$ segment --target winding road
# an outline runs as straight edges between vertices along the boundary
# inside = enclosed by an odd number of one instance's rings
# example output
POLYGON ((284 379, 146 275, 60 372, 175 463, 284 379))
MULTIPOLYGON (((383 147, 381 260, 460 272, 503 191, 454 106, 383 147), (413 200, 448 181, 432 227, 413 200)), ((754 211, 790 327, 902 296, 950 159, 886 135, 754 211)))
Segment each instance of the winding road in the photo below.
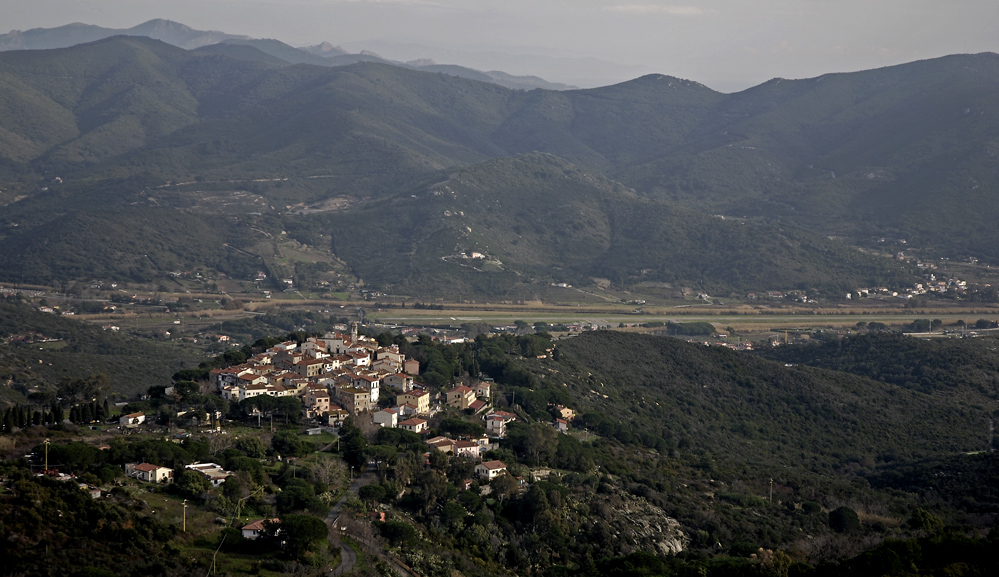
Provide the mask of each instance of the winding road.
POLYGON ((357 476, 350 485, 348 489, 331 509, 325 521, 330 528, 329 539, 331 545, 341 547, 341 559, 339 565, 329 573, 330 577, 343 575, 352 571, 358 560, 356 551, 340 539, 340 534, 337 524, 340 518, 342 505, 351 494, 357 496, 360 487, 372 483, 376 480, 375 468, 370 465, 365 472, 357 476))

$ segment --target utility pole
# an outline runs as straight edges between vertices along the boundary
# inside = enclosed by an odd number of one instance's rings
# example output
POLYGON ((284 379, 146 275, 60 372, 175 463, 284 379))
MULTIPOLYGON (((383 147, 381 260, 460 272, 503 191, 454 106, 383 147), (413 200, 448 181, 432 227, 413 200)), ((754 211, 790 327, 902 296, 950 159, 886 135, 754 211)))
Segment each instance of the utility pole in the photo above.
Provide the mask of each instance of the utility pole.
POLYGON ((773 499, 773 480, 771 477, 770 482, 770 487, 769 500, 772 505, 773 499))
POLYGON ((186 514, 187 504, 187 500, 186 498, 183 502, 183 532, 186 532, 186 514))
POLYGON ((45 449, 45 474, 48 474, 49 465, 48 464, 48 449, 50 442, 48 438, 47 437, 44 441, 45 449))

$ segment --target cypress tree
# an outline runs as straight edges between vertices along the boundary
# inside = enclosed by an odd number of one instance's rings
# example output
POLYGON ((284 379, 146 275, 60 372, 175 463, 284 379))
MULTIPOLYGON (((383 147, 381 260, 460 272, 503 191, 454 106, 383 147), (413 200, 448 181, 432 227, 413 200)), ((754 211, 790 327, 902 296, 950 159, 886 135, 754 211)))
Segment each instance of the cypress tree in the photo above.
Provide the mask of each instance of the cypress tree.
POLYGON ((52 415, 52 419, 53 423, 58 424, 62 423, 64 419, 64 412, 62 407, 58 401, 54 401, 50 409, 52 415))
POLYGON ((87 424, 93 422, 93 415, 90 408, 90 405, 86 403, 82 405, 80 417, 83 424, 87 424))
POLYGON ((40 411, 36 410, 32 412, 32 424, 37 426, 42 424, 42 415, 40 411))
POLYGON ((13 432, 13 426, 12 412, 9 407, 4 413, 2 422, 2 426, 3 432, 8 433, 13 432))
POLYGON ((70 422, 75 424, 80 422, 79 409, 77 405, 73 405, 70 410, 69 418, 70 422))
POLYGON ((107 398, 105 398, 103 402, 103 419, 105 420, 110 417, 110 411, 109 404, 107 398))

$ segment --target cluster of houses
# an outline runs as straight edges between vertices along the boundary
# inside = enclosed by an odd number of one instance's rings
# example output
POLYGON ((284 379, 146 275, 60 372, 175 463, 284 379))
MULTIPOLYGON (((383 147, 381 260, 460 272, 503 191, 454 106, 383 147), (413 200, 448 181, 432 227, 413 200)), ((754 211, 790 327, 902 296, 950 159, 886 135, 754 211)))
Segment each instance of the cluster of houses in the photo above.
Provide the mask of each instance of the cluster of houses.
MULTIPOLYGON (((883 286, 858 288, 846 294, 845 299, 850 300, 873 298, 889 298, 911 299, 919 295, 952 293, 960 297, 965 295, 969 291, 968 281, 953 277, 939 280, 934 273, 923 274, 924 282, 914 284, 907 289, 893 290, 883 286)), ((806 303, 816 303, 815 299, 809 298, 804 291, 770 291, 764 294, 750 293, 746 296, 747 300, 776 299, 783 299, 806 303)), ((927 265, 919 263, 920 268, 935 267, 935 265, 927 265)))
MULTIPOLYGON (((397 345, 382 347, 374 340, 358 334, 354 324, 349 335, 333 331, 320 338, 312 337, 301 343, 291 341, 279 344, 249 359, 244 364, 211 371, 211 381, 222 396, 233 401, 243 401, 263 394, 276 397, 295 396, 302 400, 305 416, 328 426, 339 426, 346 417, 368 413, 373 423, 381 427, 398 428, 418 434, 427 433, 430 419, 445 405, 480 417, 484 422, 486 435, 480 438, 456 440, 438 436, 428 442, 434 449, 475 460, 491 448, 489 438, 505 438, 508 424, 516 420, 515 413, 491 409, 492 382, 489 378, 469 385, 462 384, 438 395, 413 382, 419 370, 419 363, 402 355, 397 345), (396 392, 394 405, 380 409, 385 403, 382 387, 396 392)), ((575 416, 571 409, 559 406, 554 426, 561 432, 568 432, 568 422, 575 416)), ((480 475, 491 479, 497 474, 495 467, 480 475)))
POLYGON ((293 396, 302 400, 306 418, 316 419, 330 426, 338 426, 346 416, 369 412, 376 407, 383 387, 407 393, 414 390, 414 377, 419 371, 419 362, 404 357, 397 345, 382 347, 373 339, 358 334, 354 324, 350 334, 330 333, 321 338, 311 337, 301 344, 292 341, 281 343, 252 357, 242 364, 211 371, 211 381, 224 398, 239 402, 261 395, 277 397, 293 396))
POLYGON ((910 299, 916 296, 934 293, 940 294, 952 292, 962 297, 969 290, 967 281, 955 278, 949 278, 945 280, 938 280, 934 274, 924 274, 924 283, 915 283, 908 289, 901 291, 893 291, 885 287, 875 287, 861 288, 847 294, 847 299, 870 298, 880 296, 910 299))
MULTIPOLYGON (((429 391, 415 387, 396 396, 396 405, 373 412, 372 417, 373 422, 381 427, 398 428, 421 434, 428 429, 428 418, 440 410, 439 399, 435 399, 429 391)), ((446 392, 443 400, 447 405, 460 410, 468 410, 475 414, 481 413, 490 406, 491 382, 483 381, 473 386, 459 385, 446 392)))
POLYGON ((277 397, 294 396, 302 400, 304 416, 328 426, 340 426, 346 417, 369 413, 375 424, 383 427, 398 428, 421 434, 427 431, 430 419, 444 405, 483 416, 487 432, 491 437, 505 437, 507 424, 516 417, 504 411, 489 412, 492 383, 489 379, 470 385, 459 385, 438 396, 413 381, 419 370, 419 362, 404 357, 397 345, 382 347, 375 340, 358 334, 354 324, 350 334, 330 333, 321 338, 311 337, 300 344, 293 341, 281 343, 239 365, 212 370, 211 381, 223 398, 239 402, 261 395, 277 397), (396 392, 394 405, 378 410, 383 387, 396 392))
POLYGON ((938 279, 934 273, 923 274, 924 282, 920 283, 914 283, 910 288, 900 291, 894 291, 886 287, 874 287, 860 288, 846 295, 847 300, 880 297, 890 297, 906 299, 910 299, 916 296, 925 295, 933 293, 942 294, 952 292, 958 296, 964 296, 968 290, 968 281, 952 277, 944 280, 938 279))
MULTIPOLYGON (((427 440, 426 444, 434 450, 473 460, 480 460, 486 452, 495 448, 487 436, 478 437, 461 440, 457 440, 444 436, 440 436, 427 440)), ((474 469, 476 477, 483 480, 491 480, 506 471, 507 467, 502 461, 492 460, 478 463, 474 469)))
MULTIPOLYGON (((935 293, 940 294, 952 292, 958 296, 964 296, 969 289, 967 281, 958 278, 938 279, 935 274, 929 273, 923 275, 925 282, 915 283, 909 288, 896 291, 883 286, 858 288, 845 294, 845 299, 850 300, 873 298, 890 298, 910 299, 917 296, 935 293)), ((808 297, 805 291, 793 290, 791 291, 769 291, 765 293, 749 293, 745 296, 747 300, 781 299, 804 303, 814 303, 819 302, 813 298, 808 297)), ((920 263, 920 267, 924 266, 920 263)))

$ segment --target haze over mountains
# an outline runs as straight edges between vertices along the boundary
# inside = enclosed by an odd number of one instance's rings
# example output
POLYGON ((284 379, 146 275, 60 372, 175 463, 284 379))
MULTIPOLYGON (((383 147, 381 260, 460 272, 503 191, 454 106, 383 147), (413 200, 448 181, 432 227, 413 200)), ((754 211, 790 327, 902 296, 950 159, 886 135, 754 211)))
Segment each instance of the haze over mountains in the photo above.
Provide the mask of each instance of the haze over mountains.
POLYGON ((457 65, 440 65, 429 59, 421 59, 402 62, 389 60, 365 49, 353 54, 327 42, 312 46, 296 48, 274 39, 258 39, 216 31, 195 30, 183 24, 163 19, 155 19, 127 29, 115 29, 79 23, 75 23, 50 29, 37 28, 25 31, 14 31, 0 35, 0 51, 64 48, 119 35, 148 37, 185 49, 194 49, 214 45, 238 45, 254 47, 289 64, 305 63, 322 66, 341 66, 363 61, 380 62, 433 72, 439 72, 494 83, 511 88, 525 89, 540 88, 559 90, 573 88, 569 85, 548 82, 535 76, 517 76, 498 71, 484 72, 457 65))
POLYGON ((240 278, 261 267, 253 247, 268 235, 285 231, 301 242, 329 251, 362 277, 387 287, 520 295, 552 282, 583 282, 602 276, 622 285, 649 280, 733 291, 809 286, 837 292, 868 283, 908 282, 906 270, 886 259, 868 256, 827 235, 863 244, 873 236, 893 235, 942 256, 999 259, 996 187, 999 182, 998 102, 999 58, 994 54, 953 56, 877 70, 794 81, 775 80, 736 94, 721 94, 697 83, 657 74, 594 90, 514 90, 487 82, 374 61, 332 67, 309 64, 318 48, 296 61, 271 42, 232 38, 191 51, 146 38, 116 36, 71 48, 0 52, 0 201, 4 206, 0 232, 9 250, 0 260, 5 280, 48 282, 88 276, 88 267, 70 264, 92 250, 104 255, 91 274, 146 279, 205 264, 240 278), (162 229, 166 221, 186 234, 172 235, 162 229), (459 257, 481 252, 481 264, 459 257))
POLYGON ((127 29, 115 29, 81 23, 77 22, 54 28, 38 28, 22 31, 16 30, 0 35, 0 50, 34 50, 71 47, 78 44, 95 41, 117 35, 143 36, 159 40, 186 49, 191 49, 228 40, 251 40, 248 36, 235 35, 217 31, 199 31, 179 23, 161 19, 154 19, 127 29))

